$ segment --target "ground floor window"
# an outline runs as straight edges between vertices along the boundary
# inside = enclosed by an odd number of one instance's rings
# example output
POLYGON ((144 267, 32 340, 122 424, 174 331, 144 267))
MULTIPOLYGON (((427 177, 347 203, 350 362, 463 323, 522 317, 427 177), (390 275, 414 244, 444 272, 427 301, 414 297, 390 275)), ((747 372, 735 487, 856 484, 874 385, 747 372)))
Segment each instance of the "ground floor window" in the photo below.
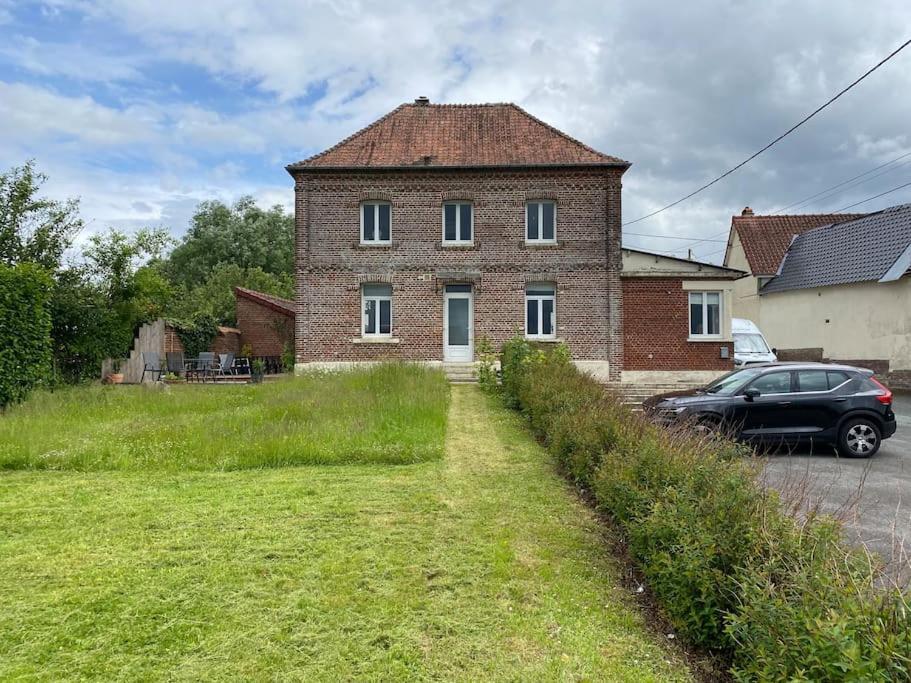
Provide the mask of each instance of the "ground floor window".
POLYGON ((721 292, 698 292, 694 291, 689 293, 690 338, 719 338, 721 334, 721 292))
POLYGON ((526 336, 530 338, 554 338, 556 327, 555 320, 555 286, 550 283, 530 283, 526 288, 526 336))
POLYGON ((387 284, 364 284, 362 291, 362 334, 366 337, 391 335, 392 306, 392 286, 387 284))

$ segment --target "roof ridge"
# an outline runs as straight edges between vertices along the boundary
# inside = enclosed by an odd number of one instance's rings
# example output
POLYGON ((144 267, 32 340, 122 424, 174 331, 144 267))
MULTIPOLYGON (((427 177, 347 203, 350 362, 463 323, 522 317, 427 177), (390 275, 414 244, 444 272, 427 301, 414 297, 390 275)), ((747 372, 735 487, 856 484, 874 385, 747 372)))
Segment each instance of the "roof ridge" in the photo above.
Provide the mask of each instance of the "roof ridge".
POLYGON ((532 120, 569 141, 592 153, 613 161, 620 161, 626 163, 631 163, 617 157, 608 155, 593 148, 561 130, 536 117, 515 103, 505 103, 512 107, 532 120))
POLYGON ((289 164, 285 169, 290 169, 296 166, 305 164, 322 157, 362 135, 380 124, 405 107, 409 106, 409 103, 403 103, 393 109, 378 119, 356 131, 334 145, 318 153, 299 161, 289 164))

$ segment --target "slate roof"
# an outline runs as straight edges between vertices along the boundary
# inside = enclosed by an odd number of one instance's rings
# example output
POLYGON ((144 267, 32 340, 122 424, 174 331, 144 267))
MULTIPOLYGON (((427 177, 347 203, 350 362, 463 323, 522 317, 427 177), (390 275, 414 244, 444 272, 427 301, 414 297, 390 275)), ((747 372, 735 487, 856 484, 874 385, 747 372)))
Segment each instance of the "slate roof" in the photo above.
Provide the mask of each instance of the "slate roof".
POLYGON ((419 99, 412 103, 403 104, 373 123, 332 147, 307 159, 287 166, 287 171, 328 169, 489 167, 566 166, 630 166, 629 162, 601 153, 538 119, 514 104, 430 104, 419 99))
POLYGON ((744 250, 752 275, 772 275, 776 273, 783 257, 794 236, 818 227, 857 218, 866 214, 815 214, 793 215, 755 215, 747 207, 742 215, 732 217, 731 232, 736 231, 744 250))
POLYGON ((911 204, 897 206, 850 221, 815 229, 798 236, 785 254, 780 273, 761 290, 763 294, 791 290, 861 282, 897 279, 907 273, 911 264, 911 204))
POLYGON ((272 295, 240 287, 234 287, 235 295, 255 302, 282 314, 293 316, 295 315, 295 304, 293 301, 272 295))

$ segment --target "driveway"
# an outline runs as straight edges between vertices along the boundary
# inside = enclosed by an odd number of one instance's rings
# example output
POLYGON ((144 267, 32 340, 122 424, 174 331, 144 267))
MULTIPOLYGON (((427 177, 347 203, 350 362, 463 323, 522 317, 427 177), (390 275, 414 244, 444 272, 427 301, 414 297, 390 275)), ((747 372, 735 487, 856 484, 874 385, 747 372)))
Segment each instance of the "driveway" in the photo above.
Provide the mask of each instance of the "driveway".
POLYGON ((763 477, 772 486, 783 492, 786 501, 804 497, 803 510, 809 505, 818 505, 819 509, 843 520, 848 541, 862 543, 901 569, 902 573, 911 574, 911 448, 911 395, 896 395, 894 404, 898 425, 897 433, 885 442, 880 450, 873 458, 865 460, 840 458, 831 450, 768 455, 763 477))

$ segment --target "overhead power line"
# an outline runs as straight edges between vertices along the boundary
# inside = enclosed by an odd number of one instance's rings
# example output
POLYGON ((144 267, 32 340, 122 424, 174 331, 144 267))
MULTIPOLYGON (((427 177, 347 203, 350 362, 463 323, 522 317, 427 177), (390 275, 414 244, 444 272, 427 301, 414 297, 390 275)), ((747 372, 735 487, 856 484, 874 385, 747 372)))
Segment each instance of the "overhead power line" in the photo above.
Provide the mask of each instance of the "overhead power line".
POLYGON ((910 38, 892 52, 850 84, 802 119, 797 123, 759 150, 732 168, 692 192, 681 198, 648 214, 623 224, 628 225, 636 223, 661 213, 689 199, 707 189, 744 166, 786 137, 821 112, 903 50, 911 43, 910 38))
POLYGON ((632 232, 624 232, 623 236, 631 236, 644 237, 693 241, 697 241, 702 242, 706 241, 715 242, 726 242, 726 240, 710 239, 706 238, 690 237, 677 236, 657 234, 632 232))
MULTIPOLYGON (((810 196, 771 212, 771 214, 778 214, 795 207, 802 206, 814 199, 818 198, 822 195, 829 195, 827 198, 841 193, 835 193, 829 194, 831 191, 842 187, 874 172, 892 165, 905 158, 911 156, 911 152, 907 152, 891 160, 841 182, 820 191, 810 196)), ((859 185, 896 170, 907 164, 908 162, 904 164, 900 164, 855 184, 859 185)))
POLYGON ((906 187, 911 186, 911 181, 899 186, 878 194, 867 198, 836 210, 835 213, 841 212, 880 197, 890 194, 906 187))

